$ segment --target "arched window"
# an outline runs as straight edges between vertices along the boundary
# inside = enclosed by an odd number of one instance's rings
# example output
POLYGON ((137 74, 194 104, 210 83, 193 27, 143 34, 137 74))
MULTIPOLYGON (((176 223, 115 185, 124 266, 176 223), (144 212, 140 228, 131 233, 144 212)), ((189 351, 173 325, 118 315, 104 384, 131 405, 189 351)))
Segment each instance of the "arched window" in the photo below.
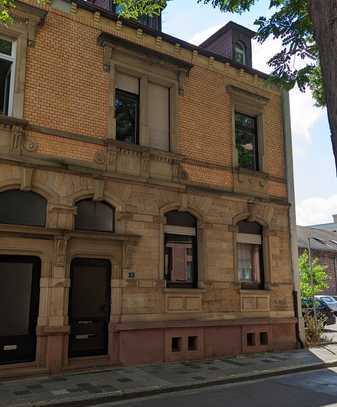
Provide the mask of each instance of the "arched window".
POLYGON ((0 223, 44 227, 46 223, 46 214, 47 202, 45 198, 38 194, 30 191, 12 190, 7 190, 9 191, 0 192, 0 223))
POLYGON ((165 277, 167 287, 186 287, 193 288, 198 286, 198 279, 197 272, 198 268, 197 261, 197 221, 194 216, 187 212, 170 211, 166 214, 165 237, 165 277))
POLYGON ((245 65, 246 65, 246 49, 245 45, 241 42, 237 42, 234 46, 234 61, 240 64, 245 65))
POLYGON ((80 201, 76 203, 77 213, 75 220, 75 229, 80 230, 102 231, 107 232, 114 232, 114 223, 115 211, 113 207, 108 204, 104 202, 97 202, 91 199, 85 199, 80 201))
POLYGON ((237 248, 237 260, 238 272, 242 288, 264 289, 264 275, 263 252, 263 227, 258 223, 245 220, 238 223, 237 248))

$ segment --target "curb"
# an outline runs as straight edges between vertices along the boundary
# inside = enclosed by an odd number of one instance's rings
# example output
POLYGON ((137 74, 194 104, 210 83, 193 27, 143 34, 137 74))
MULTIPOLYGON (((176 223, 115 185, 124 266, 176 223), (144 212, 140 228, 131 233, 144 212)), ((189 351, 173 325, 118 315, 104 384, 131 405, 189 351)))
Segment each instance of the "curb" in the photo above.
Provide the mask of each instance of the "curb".
POLYGON ((143 390, 138 389, 133 391, 127 392, 118 391, 111 393, 107 393, 104 395, 73 399, 65 399, 61 401, 52 400, 39 402, 25 403, 12 405, 12 407, 80 407, 91 406, 99 404, 129 400, 145 397, 184 391, 228 384, 240 383, 255 380, 297 373, 324 369, 327 368, 337 367, 337 359, 333 360, 334 361, 302 365, 290 368, 281 368, 272 370, 256 371, 249 374, 231 375, 230 376, 209 381, 203 381, 195 383, 190 383, 165 387, 161 387, 157 386, 143 390))

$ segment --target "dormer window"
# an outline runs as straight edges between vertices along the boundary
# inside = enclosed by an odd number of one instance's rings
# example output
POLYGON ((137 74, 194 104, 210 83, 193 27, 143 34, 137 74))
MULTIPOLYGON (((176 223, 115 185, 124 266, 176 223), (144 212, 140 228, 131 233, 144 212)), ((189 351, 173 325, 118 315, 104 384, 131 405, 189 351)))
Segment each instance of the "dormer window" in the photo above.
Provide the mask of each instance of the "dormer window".
POLYGON ((242 42, 237 42, 234 46, 234 61, 240 64, 245 65, 246 65, 246 48, 242 42))

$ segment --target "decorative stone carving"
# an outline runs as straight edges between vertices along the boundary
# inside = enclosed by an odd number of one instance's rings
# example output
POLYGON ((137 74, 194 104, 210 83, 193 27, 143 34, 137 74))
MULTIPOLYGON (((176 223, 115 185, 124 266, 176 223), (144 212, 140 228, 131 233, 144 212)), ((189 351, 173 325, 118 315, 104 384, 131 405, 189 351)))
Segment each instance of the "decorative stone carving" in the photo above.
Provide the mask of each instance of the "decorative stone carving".
POLYGON ((24 144, 24 149, 29 152, 32 153, 36 152, 38 150, 39 146, 40 145, 32 140, 27 140, 24 144))
POLYGON ((260 173, 252 173, 245 171, 241 170, 237 170, 234 174, 234 188, 235 192, 243 193, 247 193, 250 195, 259 195, 259 196, 268 194, 268 186, 269 180, 266 174, 260 173))
POLYGON ((178 91, 180 96, 184 96, 184 83, 186 79, 186 71, 182 70, 179 70, 178 73, 178 91))
POLYGON ((21 126, 12 126, 11 131, 11 135, 10 152, 12 153, 21 154, 25 138, 25 131, 23 127, 21 126))
POLYGON ((104 197, 105 181, 101 179, 96 179, 95 182, 95 187, 94 198, 92 198, 96 201, 102 201, 104 197))
POLYGON ((20 189, 24 191, 30 191, 32 187, 32 180, 34 169, 32 168, 22 168, 21 179, 21 184, 20 189))
POLYGON ((64 236, 60 236, 55 238, 55 265, 58 267, 64 267, 66 263, 66 256, 67 252, 68 238, 64 236))
POLYGON ((244 312, 265 312, 270 311, 270 296, 268 295, 260 295, 258 294, 254 295, 242 294, 241 297, 241 311, 244 312))
POLYGON ((151 158, 149 152, 144 152, 142 153, 141 164, 141 176, 146 177, 146 178, 150 176, 150 164, 151 158))
POLYGON ((173 181, 178 182, 183 181, 188 179, 188 174, 181 165, 181 162, 179 161, 174 161, 173 166, 173 181))
POLYGON ((76 212, 76 208, 71 206, 62 205, 56 204, 49 204, 48 209, 48 224, 49 228, 52 228, 66 230, 72 230, 73 226, 73 219, 76 212))
POLYGON ((202 312, 202 295, 181 295, 175 294, 177 295, 166 295, 166 302, 165 300, 166 308, 166 313, 195 312, 202 312))
POLYGON ((117 150, 114 146, 110 144, 108 147, 108 170, 115 172, 117 171, 117 150))
POLYGON ((103 68, 105 72, 110 72, 111 68, 112 61, 112 57, 113 47, 108 45, 104 45, 103 50, 103 68))
POLYGON ((107 159, 105 151, 97 151, 95 154, 94 159, 95 163, 99 164, 100 165, 104 165, 106 163, 106 159, 107 159))

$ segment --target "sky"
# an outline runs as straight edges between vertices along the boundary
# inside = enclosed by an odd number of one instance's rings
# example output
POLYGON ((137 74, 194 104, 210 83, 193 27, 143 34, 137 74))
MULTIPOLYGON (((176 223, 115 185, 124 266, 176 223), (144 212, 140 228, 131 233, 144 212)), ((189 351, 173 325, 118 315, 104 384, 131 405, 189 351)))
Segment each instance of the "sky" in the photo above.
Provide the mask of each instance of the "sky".
MULTIPOLYGON (((310 92, 303 93, 295 89, 290 94, 294 163, 297 222, 300 225, 310 225, 332 222, 332 215, 337 213, 337 180, 332 151, 329 126, 325 109, 315 107, 310 92)), ((267 0, 261 0, 248 12, 241 15, 223 13, 209 5, 197 4, 197 0, 171 0, 163 15, 163 31, 176 37, 197 45, 206 39, 229 21, 234 21, 249 28, 255 30, 254 21, 259 17, 270 13, 267 6, 267 0)), ((280 46, 278 40, 268 39, 265 44, 253 44, 253 67, 267 73, 271 71, 266 63, 280 46)))

